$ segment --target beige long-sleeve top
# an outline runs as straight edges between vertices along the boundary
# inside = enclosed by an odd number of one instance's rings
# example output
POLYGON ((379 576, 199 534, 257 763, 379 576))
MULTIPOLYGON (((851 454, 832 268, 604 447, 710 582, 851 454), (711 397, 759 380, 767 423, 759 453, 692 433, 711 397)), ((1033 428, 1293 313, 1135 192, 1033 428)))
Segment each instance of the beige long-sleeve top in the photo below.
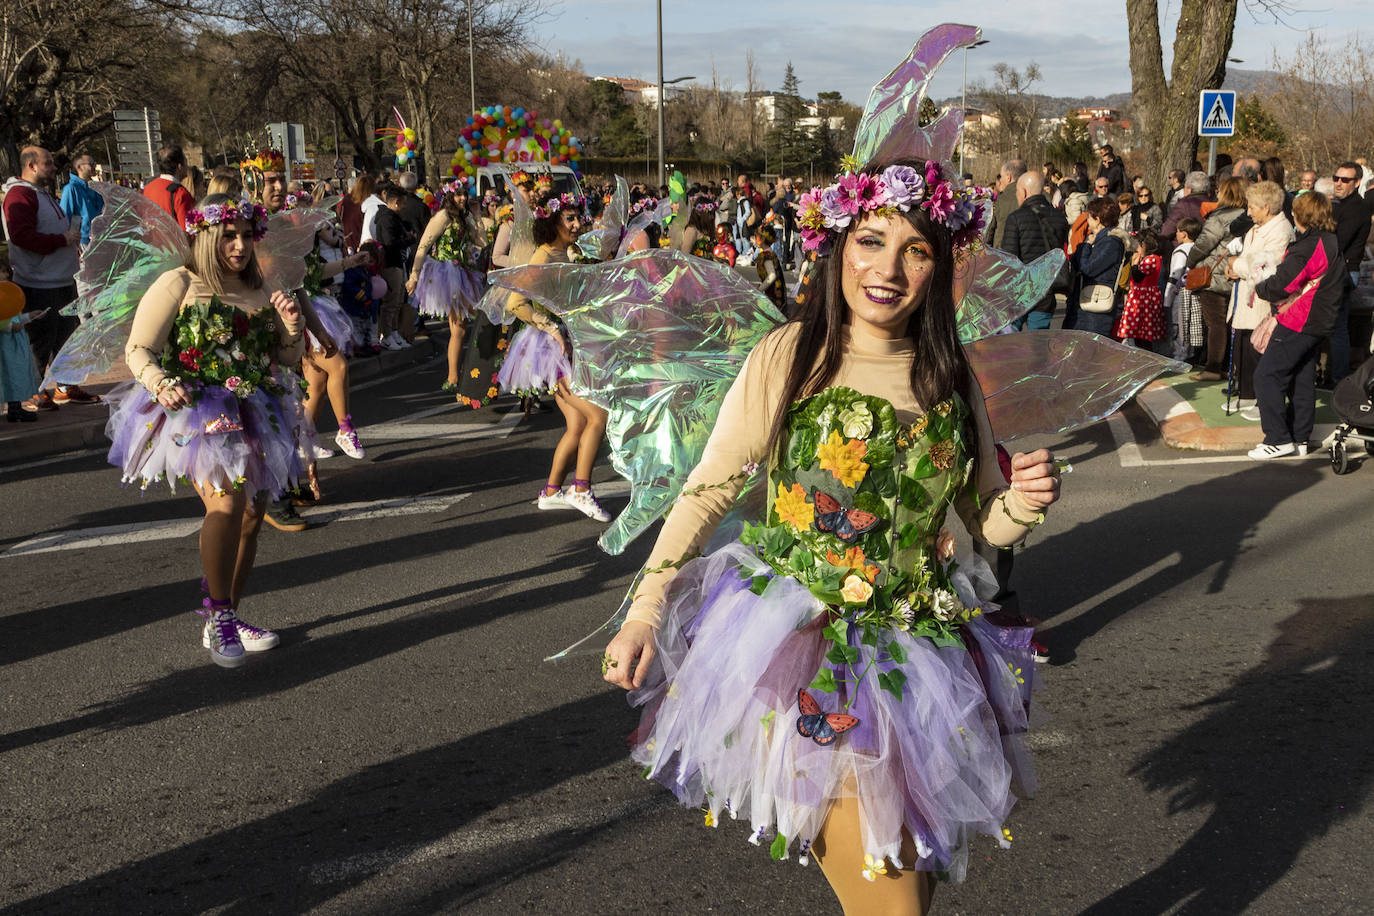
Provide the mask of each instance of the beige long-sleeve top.
MULTIPOLYGON (((167 344, 173 324, 183 305, 199 301, 207 301, 216 294, 221 302, 250 314, 264 308, 272 308, 267 289, 250 289, 234 274, 223 278, 224 293, 215 294, 189 268, 181 267, 162 274, 145 293, 138 305, 125 351, 126 362, 135 380, 155 394, 157 384, 168 375, 159 365, 160 357, 167 344)), ((280 364, 293 365, 301 361, 305 348, 304 337, 305 319, 302 313, 291 323, 279 319, 276 323, 278 340, 275 358, 280 364)))
MULTIPOLYGON (((506 309, 522 321, 541 328, 549 324, 549 312, 523 294, 512 290, 506 304, 506 309)), ((534 265, 550 263, 570 263, 566 249, 559 248, 548 244, 537 246, 527 264, 534 265)))
MULTIPOLYGON (((652 570, 691 556, 702 549, 743 488, 744 480, 721 485, 749 463, 768 461, 768 437, 800 331, 800 324, 788 324, 768 335, 750 355, 726 397, 702 458, 684 485, 685 496, 672 507, 645 567, 652 570)), ((977 430, 976 486, 980 501, 964 496, 954 506, 970 532, 990 544, 1003 547, 1020 542, 1029 530, 1023 522, 1036 518, 1038 511, 1007 485, 996 458, 995 442, 976 380, 971 380, 969 408, 977 430), (994 498, 1004 490, 1004 499, 994 498)), ((910 339, 886 340, 846 327, 844 358, 831 386, 846 386, 868 396, 881 397, 893 405, 899 422, 911 423, 924 412, 909 388, 909 370, 915 347, 910 339)), ((660 625, 664 592, 677 570, 667 567, 644 577, 626 619, 660 625)))

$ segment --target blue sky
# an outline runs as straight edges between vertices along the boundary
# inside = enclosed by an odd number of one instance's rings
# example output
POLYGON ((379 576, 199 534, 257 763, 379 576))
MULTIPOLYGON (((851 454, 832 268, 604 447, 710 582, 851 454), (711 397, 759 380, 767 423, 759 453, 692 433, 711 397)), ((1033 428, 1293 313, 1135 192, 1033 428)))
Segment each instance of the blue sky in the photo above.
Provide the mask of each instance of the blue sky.
MULTIPOLYGON (((713 63, 722 80, 741 90, 745 84, 745 53, 752 47, 765 85, 778 88, 788 59, 792 60, 804 95, 839 89, 847 100, 862 104, 871 86, 905 55, 923 29, 947 20, 979 25, 991 44, 969 53, 969 80, 991 79, 990 66, 1000 61, 1019 67, 1036 60, 1045 75, 1039 90, 1057 96, 1103 95, 1130 90, 1124 0, 1092 4, 1052 0, 1030 3, 989 0, 978 5, 975 19, 967 2, 856 0, 839 4, 817 0, 742 2, 738 0, 690 0, 664 3, 665 79, 690 75, 708 83, 713 63), (1091 24, 1082 14, 1091 9, 1091 24)), ((542 48, 580 60, 588 73, 655 79, 655 4, 646 0, 564 0, 551 19, 535 28, 542 48)), ((1319 11, 1311 6, 1288 17, 1285 25, 1253 18, 1242 1, 1232 55, 1245 61, 1239 69, 1269 70, 1275 48, 1286 57, 1310 29, 1338 45, 1357 31, 1374 39, 1374 4, 1355 0, 1327 0, 1319 11), (1339 28, 1327 29, 1326 22, 1340 22, 1339 28)), ((957 55, 937 77, 933 92, 938 98, 959 94, 962 76, 957 55)), ((1178 13, 1178 0, 1160 3, 1167 56, 1178 13)))

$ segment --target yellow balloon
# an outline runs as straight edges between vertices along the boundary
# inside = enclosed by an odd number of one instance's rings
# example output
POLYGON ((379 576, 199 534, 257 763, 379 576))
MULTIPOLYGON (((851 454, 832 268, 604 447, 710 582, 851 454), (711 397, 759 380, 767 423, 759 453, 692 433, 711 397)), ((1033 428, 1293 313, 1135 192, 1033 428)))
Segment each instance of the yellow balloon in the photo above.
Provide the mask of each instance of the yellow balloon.
POLYGON ((22 289, 15 283, 5 281, 0 283, 0 320, 7 321, 22 313, 26 300, 22 289))

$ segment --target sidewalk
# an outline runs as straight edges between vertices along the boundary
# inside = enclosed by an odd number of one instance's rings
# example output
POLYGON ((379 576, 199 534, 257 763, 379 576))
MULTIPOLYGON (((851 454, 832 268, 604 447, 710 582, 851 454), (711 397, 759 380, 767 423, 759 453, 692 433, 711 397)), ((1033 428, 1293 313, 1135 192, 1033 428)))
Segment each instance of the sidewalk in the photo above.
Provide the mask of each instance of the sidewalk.
MULTIPOLYGON (((1136 399, 1145 412, 1158 426, 1164 443, 1175 449, 1217 451, 1247 451, 1263 440, 1259 422, 1245 420, 1238 412, 1226 414, 1225 382, 1195 382, 1185 374, 1164 376, 1152 382, 1136 399)), ((1330 405, 1331 392, 1318 389, 1316 421, 1312 437, 1313 442, 1323 442, 1338 425, 1338 417, 1330 405)))
MULTIPOLYGON (((104 430, 109 414, 107 406, 103 404, 67 404, 54 411, 40 411, 37 423, 7 423, 0 420, 0 471, 7 464, 31 461, 79 450, 106 445, 104 430)), ((349 360, 350 380, 356 383, 445 354, 448 340, 447 327, 440 331, 436 326, 431 337, 418 337, 410 349, 394 351, 384 350, 375 356, 355 357, 349 360)), ((130 377, 121 365, 118 371, 91 378, 82 388, 101 396, 130 377)))

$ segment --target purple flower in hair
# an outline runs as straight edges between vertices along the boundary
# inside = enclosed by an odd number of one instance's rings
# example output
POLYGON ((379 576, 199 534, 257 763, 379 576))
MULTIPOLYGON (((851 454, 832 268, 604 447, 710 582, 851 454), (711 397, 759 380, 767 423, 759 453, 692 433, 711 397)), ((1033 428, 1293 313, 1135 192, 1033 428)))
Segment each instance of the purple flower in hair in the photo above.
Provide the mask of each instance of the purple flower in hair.
POLYGON ((910 206, 921 199, 926 187, 926 182, 912 167, 898 165, 885 169, 880 180, 887 190, 888 202, 905 210, 909 210, 910 206))
POLYGON ((945 221, 946 225, 953 231, 959 231, 968 225, 979 209, 972 199, 964 195, 960 195, 954 198, 954 208, 945 221))
POLYGON ((939 162, 934 160, 927 160, 925 170, 925 181, 927 185, 933 187, 943 181, 942 169, 939 162))
POLYGON ((225 212, 223 206, 219 204, 210 204, 203 208, 202 214, 206 222, 212 224, 216 224, 222 220, 225 212))
POLYGON ((826 225, 834 229, 844 229, 850 224, 853 215, 858 213, 858 205, 845 196, 839 186, 831 186, 822 193, 820 203, 821 211, 825 218, 826 225))

